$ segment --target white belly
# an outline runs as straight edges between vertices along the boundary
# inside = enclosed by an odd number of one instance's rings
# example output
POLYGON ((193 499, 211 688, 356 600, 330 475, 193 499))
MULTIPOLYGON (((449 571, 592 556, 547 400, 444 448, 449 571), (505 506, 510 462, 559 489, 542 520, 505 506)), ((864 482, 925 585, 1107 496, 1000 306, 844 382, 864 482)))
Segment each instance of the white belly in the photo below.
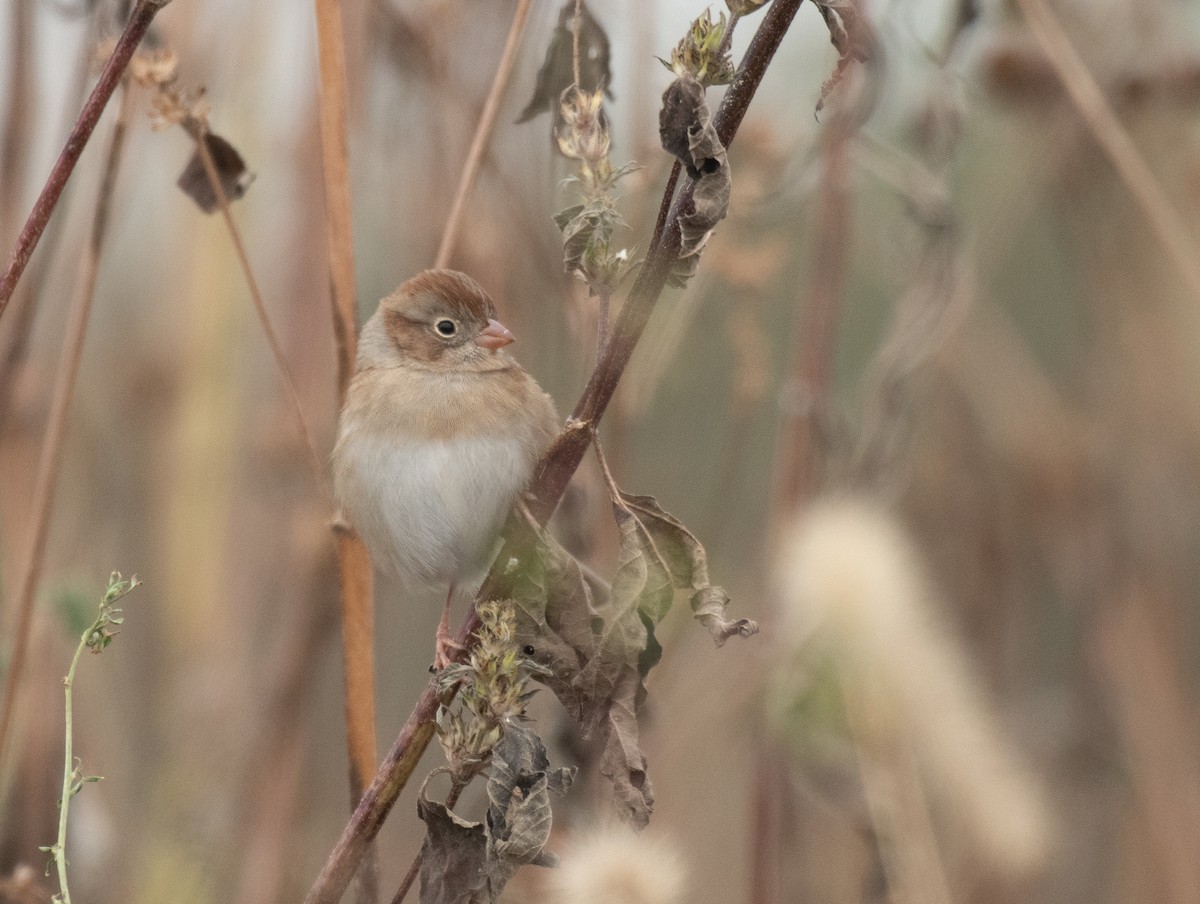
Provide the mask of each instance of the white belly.
POLYGON ((378 566, 410 586, 441 585, 478 579, 489 562, 496 539, 514 499, 529 479, 531 466, 516 439, 469 438, 397 444, 394 439, 358 434, 346 437, 335 470, 335 481, 340 503, 364 539, 378 566))

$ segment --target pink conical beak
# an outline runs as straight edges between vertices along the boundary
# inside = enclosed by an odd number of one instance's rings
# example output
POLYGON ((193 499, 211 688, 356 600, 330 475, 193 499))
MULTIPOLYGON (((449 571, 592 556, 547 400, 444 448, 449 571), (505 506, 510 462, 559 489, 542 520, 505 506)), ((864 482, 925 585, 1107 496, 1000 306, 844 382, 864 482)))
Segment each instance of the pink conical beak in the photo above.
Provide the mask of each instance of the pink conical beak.
POLYGON ((515 341, 515 337, 505 326, 495 319, 489 319, 486 327, 474 340, 476 344, 490 350, 497 350, 515 341))

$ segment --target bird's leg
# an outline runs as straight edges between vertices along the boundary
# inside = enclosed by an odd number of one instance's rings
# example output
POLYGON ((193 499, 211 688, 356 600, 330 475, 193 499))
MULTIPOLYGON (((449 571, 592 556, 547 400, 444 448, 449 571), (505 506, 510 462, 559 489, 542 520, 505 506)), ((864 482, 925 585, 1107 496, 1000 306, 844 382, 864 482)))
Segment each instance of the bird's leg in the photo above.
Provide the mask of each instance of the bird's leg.
POLYGON ((449 621, 452 602, 455 590, 455 583, 452 582, 449 588, 443 613, 437 630, 434 662, 433 665, 434 669, 439 671, 450 665, 452 652, 463 649, 451 636, 449 628, 449 621))

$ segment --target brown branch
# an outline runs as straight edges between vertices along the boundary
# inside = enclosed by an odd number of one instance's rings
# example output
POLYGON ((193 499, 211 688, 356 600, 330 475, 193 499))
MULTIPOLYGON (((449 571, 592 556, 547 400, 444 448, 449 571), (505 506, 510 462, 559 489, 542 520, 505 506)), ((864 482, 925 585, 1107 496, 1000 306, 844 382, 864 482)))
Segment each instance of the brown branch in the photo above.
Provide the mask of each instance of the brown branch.
POLYGON ((476 179, 492 136, 502 100, 514 66, 520 41, 532 4, 532 0, 519 0, 497 68, 476 129, 442 236, 434 266, 440 269, 449 265, 458 239, 468 197, 476 179))
MULTIPOLYGON (((544 456, 533 481, 531 511, 542 524, 548 519, 590 444, 591 430, 602 416, 663 288, 680 246, 679 214, 691 203, 690 183, 665 218, 661 241, 653 245, 648 258, 618 316, 605 356, 599 361, 569 423, 544 456)), ((439 703, 437 688, 432 682, 423 692, 306 897, 305 904, 334 904, 340 899, 366 851, 415 768, 434 732, 433 720, 439 703)), ((742 64, 713 121, 724 145, 729 146, 763 77, 802 0, 775 0, 756 32, 742 64)), ((480 623, 477 614, 472 610, 455 639, 464 647, 454 658, 466 658, 468 643, 480 623)), ((477 596, 486 599, 498 587, 498 569, 495 565, 477 596)), ((496 561, 505 563, 515 551, 513 541, 507 539, 496 561)))
POLYGON ((111 136, 94 213, 89 243, 86 247, 76 294, 69 312, 67 333, 60 355, 46 433, 39 460, 31 509, 30 550, 21 575, 16 599, 17 621, 10 662, 5 678, 3 699, 0 703, 0 762, 5 750, 28 650, 34 601, 44 564, 49 534, 50 519, 61 461, 67 421, 78 375, 109 217, 110 205, 130 114, 129 92, 123 92, 120 113, 111 136))
POLYGON ((351 214, 346 115, 348 96, 341 0, 315 0, 320 77, 320 100, 319 113, 328 246, 330 262, 334 328, 337 347, 339 403, 344 398, 354 371, 357 335, 357 309, 351 214))
POLYGON ((21 231, 0 281, 0 317, 2 317, 15 288, 106 105, 125 72, 136 48, 156 15, 171 0, 138 0, 123 31, 93 90, 89 96, 21 231))
POLYGON ((820 424, 830 393, 838 325, 845 289, 850 223, 848 191, 850 140, 855 129, 855 114, 850 110, 848 84, 844 82, 834 90, 840 95, 835 112, 823 136, 823 170, 818 194, 817 231, 811 280, 804 292, 803 318, 793 330, 794 347, 791 365, 791 383, 797 402, 781 444, 776 481, 778 489, 773 521, 776 527, 812 497, 820 480, 820 424))
MULTIPOLYGON (((357 340, 357 299, 352 232, 347 127, 348 94, 341 0, 315 0, 320 81, 319 116, 331 279, 333 324, 337 351, 337 384, 339 404, 344 399, 354 372, 357 340)), ((374 771, 377 757, 374 673, 374 608, 371 558, 360 536, 353 530, 334 524, 341 583, 341 603, 346 722, 351 800, 354 807, 361 799, 368 778, 374 771)), ((360 899, 369 902, 378 898, 376 869, 364 870, 360 899)))

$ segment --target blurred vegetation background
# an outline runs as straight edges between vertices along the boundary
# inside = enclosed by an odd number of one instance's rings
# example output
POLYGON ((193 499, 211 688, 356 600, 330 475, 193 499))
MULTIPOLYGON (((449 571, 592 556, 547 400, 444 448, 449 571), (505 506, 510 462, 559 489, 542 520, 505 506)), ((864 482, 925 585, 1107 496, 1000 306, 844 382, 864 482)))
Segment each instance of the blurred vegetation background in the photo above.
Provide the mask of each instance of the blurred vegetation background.
MULTIPOLYGON (((677 846, 686 869, 688 901, 1194 902, 1200 899, 1200 735, 1197 730, 1200 593, 1200 288, 1162 238, 1164 221, 1192 249, 1200 210, 1200 7, 1180 0, 879 0, 864 5, 877 39, 874 58, 819 116, 813 110, 837 58, 816 7, 804 3, 730 152, 734 198, 689 287, 664 296, 603 427, 611 464, 627 491, 653 494, 706 542, 715 575, 764 632, 720 650, 679 611, 667 623, 643 738, 658 801, 651 832, 677 846), (1114 121, 1082 117, 1065 50, 1030 25, 1031 10, 1067 35, 1114 121), (1125 138, 1162 192, 1150 195, 1110 153, 1125 138), (848 494, 852 516, 839 521, 820 499, 848 494)), ((174 187, 193 147, 181 130, 153 131, 138 89, 67 440, 15 733, 0 771, 0 899, 36 902, 61 784, 61 679, 87 612, 114 568, 142 577, 116 645, 79 669, 75 745, 87 772, 106 776, 72 806, 71 865, 77 899, 98 902, 272 902, 302 897, 348 817, 336 582, 326 510, 224 226, 174 187)), ((257 178, 233 210, 323 456, 332 446, 336 409, 312 7, 293 3, 177 0, 157 18, 154 38, 177 54, 180 86, 205 90, 213 128, 239 149, 257 178)), ((346 3, 354 228, 361 320, 402 280, 430 264, 516 4, 468 0, 352 0, 346 3)), ((536 3, 453 262, 493 294, 523 363, 569 412, 591 369, 595 305, 566 273, 553 213, 569 204, 547 116, 516 126, 558 15, 557 4, 536 3)), ((0 671, 10 653, 17 579, 28 554, 31 492, 58 356, 115 106, 103 120, 0 327, 0 671)), ((0 29, 0 245, 10 247, 77 112, 112 10, 90 0, 6 0, 0 29)), ((659 64, 701 8, 681 1, 595 0, 590 7, 612 41, 614 160, 643 167, 621 183, 631 253, 646 249, 670 161, 657 145, 657 99, 671 77, 659 64)), ((377 586, 379 739, 388 745, 426 678, 438 600, 407 600, 385 583, 377 586)), ((422 828, 406 795, 380 835, 381 888, 390 895, 420 843, 422 828)), ((615 544, 593 474, 582 471, 582 503, 566 520, 599 568, 611 564, 615 544)), ((562 837, 597 818, 599 792, 585 784, 556 810, 562 837)), ((524 871, 505 899, 542 900, 537 870, 524 871)), ((535 709, 544 735, 555 734, 556 709, 545 692, 535 709)), ((733 40, 737 60, 757 22, 747 16, 733 40)))

